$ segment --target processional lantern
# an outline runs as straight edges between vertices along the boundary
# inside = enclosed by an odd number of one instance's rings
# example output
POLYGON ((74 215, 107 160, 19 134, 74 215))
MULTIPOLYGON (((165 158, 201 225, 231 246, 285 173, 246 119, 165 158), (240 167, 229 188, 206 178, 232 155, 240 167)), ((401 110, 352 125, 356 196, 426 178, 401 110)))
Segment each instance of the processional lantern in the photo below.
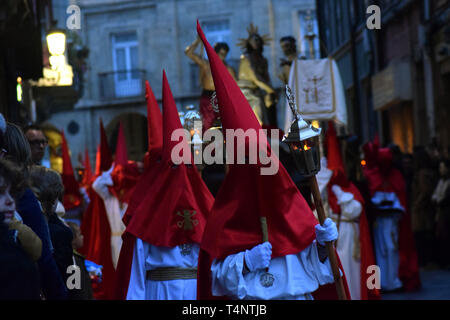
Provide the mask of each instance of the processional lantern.
MULTIPOLYGON (((306 122, 297 111, 294 97, 290 88, 286 84, 286 93, 291 110, 294 116, 294 119, 288 132, 283 138, 283 142, 287 143, 290 149, 298 170, 301 175, 308 178, 317 213, 318 219, 323 226, 326 216, 317 182, 315 175, 320 171, 320 151, 319 136, 321 132, 321 128, 316 128, 306 122)), ((336 253, 334 246, 332 242, 326 242, 325 244, 333 275, 339 300, 347 300, 343 282, 338 265, 336 253)))
POLYGON ((80 165, 79 164, 76 168, 75 166, 75 170, 77 174, 78 180, 80 183, 83 180, 85 172, 85 170, 84 166, 80 165))
POLYGON ((298 171, 304 177, 308 177, 315 176, 320 170, 320 150, 319 137, 322 130, 313 126, 305 121, 297 111, 293 94, 290 88, 286 84, 286 93, 289 105, 294 116, 294 119, 288 132, 283 138, 283 142, 287 143, 289 147, 298 171))
MULTIPOLYGON (((186 107, 189 111, 185 114, 184 119, 184 127, 189 133, 189 143, 194 160, 197 159, 202 159, 202 152, 204 143, 201 138, 201 134, 202 122, 200 114, 195 110, 193 106, 186 107)), ((197 168, 200 172, 205 167, 202 161, 196 164, 197 168)), ((198 160, 194 162, 199 162, 198 160)))

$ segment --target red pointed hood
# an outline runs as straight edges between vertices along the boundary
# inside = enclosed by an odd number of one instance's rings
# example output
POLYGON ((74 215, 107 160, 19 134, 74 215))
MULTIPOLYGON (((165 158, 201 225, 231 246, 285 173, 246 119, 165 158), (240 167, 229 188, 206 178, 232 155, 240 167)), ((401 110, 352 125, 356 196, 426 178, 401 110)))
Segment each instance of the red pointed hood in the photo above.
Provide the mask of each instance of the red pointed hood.
POLYGON ((109 147, 107 138, 101 118, 100 120, 100 138, 99 159, 99 173, 106 171, 110 169, 113 161, 111 151, 109 147))
POLYGON ((75 178, 71 161, 68 148, 67 142, 63 131, 62 134, 62 152, 63 168, 62 177, 64 188, 63 204, 65 209, 69 210, 78 206, 81 204, 81 196, 79 190, 79 185, 75 178))
POLYGON ((325 136, 325 143, 327 150, 327 155, 328 169, 333 170, 333 175, 328 185, 330 187, 335 184, 342 186, 347 185, 348 181, 343 162, 338 138, 336 132, 333 122, 329 121, 328 125, 328 129, 325 136))
POLYGON ((123 221, 125 225, 128 225, 130 219, 140 203, 144 200, 147 195, 147 191, 154 182, 153 177, 157 171, 161 159, 163 140, 163 135, 162 124, 163 126, 162 114, 150 85, 148 81, 146 81, 146 90, 147 112, 148 151, 146 153, 144 157, 144 172, 140 177, 129 199, 126 213, 124 214, 123 221))
MULTIPOLYGON (((171 159, 173 150, 177 145, 184 144, 187 146, 187 140, 181 138, 178 140, 172 141, 172 133, 176 130, 183 129, 179 116, 175 101, 172 94, 165 72, 163 70, 163 108, 164 112, 163 121, 163 144, 162 153, 163 161, 168 161, 171 159)), ((190 157, 190 152, 190 148, 183 149, 189 152, 187 156, 190 157)), ((184 156, 183 150, 181 151, 179 156, 184 156)))
POLYGON ((116 148, 116 152, 113 171, 111 175, 113 182, 113 186, 109 188, 111 192, 118 198, 120 202, 124 202, 128 203, 133 189, 138 181, 140 174, 136 162, 132 161, 128 161, 127 150, 126 145, 126 141, 122 122, 120 122, 119 128, 116 148))
POLYGON ((182 163, 177 166, 173 165, 170 154, 177 141, 170 141, 173 130, 182 128, 176 107, 167 79, 164 73, 163 78, 163 142, 163 156, 156 173, 153 177, 153 182, 147 191, 146 197, 132 215, 126 230, 133 235, 153 245, 171 247, 187 243, 200 243, 208 214, 212 206, 214 199, 194 166, 182 163))
POLYGON ((81 185, 85 187, 89 186, 93 179, 93 175, 92 168, 90 162, 89 153, 87 148, 85 148, 85 155, 83 163, 83 165, 85 169, 81 185))
MULTIPOLYGON (((217 258, 223 258, 228 255, 248 249, 262 242, 262 235, 260 217, 264 216, 267 220, 269 239, 273 247, 273 257, 298 253, 310 245, 315 237, 315 230, 314 226, 318 223, 311 210, 284 168, 279 162, 279 171, 273 175, 261 175, 260 165, 232 165, 217 195, 205 233, 202 243, 202 249, 208 252, 212 259, 217 258)), ((216 90, 223 129, 252 129, 259 130, 261 127, 249 104, 221 60, 207 41, 197 22, 197 31, 205 46, 209 60, 216 90)), ((279 161, 275 156, 271 161, 279 161)))
POLYGON ((363 145, 362 150, 363 148, 366 165, 366 169, 370 169, 376 166, 377 166, 378 160, 378 151, 380 147, 379 137, 376 133, 374 140, 363 145))
MULTIPOLYGON (((240 129, 245 131, 250 130, 255 130, 260 133, 261 126, 252 109, 242 106, 249 106, 248 102, 241 90, 229 72, 227 68, 207 41, 198 21, 197 24, 197 31, 203 42, 207 51, 215 87, 219 108, 220 117, 223 128, 236 130, 240 129)), ((257 136, 256 141, 252 140, 246 141, 246 151, 248 146, 258 142, 262 145, 267 145, 267 137, 263 134, 257 136)))
POLYGON ((404 287, 407 291, 415 289, 420 286, 418 259, 417 253, 411 228, 410 214, 408 208, 405 180, 402 173, 392 165, 392 153, 389 148, 379 148, 378 137, 375 142, 366 144, 364 149, 367 165, 362 169, 365 176, 371 197, 377 192, 395 193, 403 207, 406 210, 399 223, 399 255, 400 259, 399 266, 399 276, 403 283, 404 287))
POLYGON ((147 120, 148 128, 147 126, 148 138, 148 151, 151 158, 153 154, 159 155, 161 152, 163 143, 162 139, 162 115, 156 99, 148 81, 146 81, 146 90, 147 112, 147 120))
POLYGON ((100 144, 97 145, 96 155, 96 159, 95 176, 97 176, 101 174, 100 166, 101 164, 101 159, 100 144))
POLYGON ((118 135, 116 147, 116 151, 114 163, 117 165, 121 165, 125 166, 127 164, 128 160, 128 155, 127 150, 126 141, 124 133, 123 126, 122 122, 120 120, 118 135))
POLYGON ((325 141, 327 148, 327 153, 328 169, 335 171, 340 171, 345 172, 345 171, 341 155, 339 143, 334 125, 332 121, 328 121, 328 129, 325 136, 325 141))
POLYGON ((389 173, 393 166, 393 156, 392 151, 388 148, 379 148, 378 151, 377 159, 378 165, 382 173, 385 174, 389 173))

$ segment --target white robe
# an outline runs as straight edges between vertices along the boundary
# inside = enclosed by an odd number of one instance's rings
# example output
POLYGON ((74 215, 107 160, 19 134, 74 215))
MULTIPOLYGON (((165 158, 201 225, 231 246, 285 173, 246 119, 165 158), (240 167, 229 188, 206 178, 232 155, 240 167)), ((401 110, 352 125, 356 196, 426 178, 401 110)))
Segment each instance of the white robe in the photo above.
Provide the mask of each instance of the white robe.
POLYGON ((197 268, 199 249, 199 245, 195 244, 189 245, 191 249, 186 252, 182 251, 186 248, 182 246, 172 247, 160 247, 154 246, 137 238, 135 245, 133 256, 130 278, 126 300, 195 300, 197 293, 197 279, 189 279, 160 281, 146 280, 147 271, 165 267, 197 268))
POLYGON ((122 244, 122 234, 125 230, 125 226, 122 221, 122 217, 126 211, 127 205, 126 203, 121 204, 118 199, 109 192, 108 187, 113 185, 111 175, 112 169, 106 172, 105 172, 96 179, 93 184, 93 188, 102 199, 103 199, 111 232, 111 251, 114 269, 115 267, 116 269, 122 244))
POLYGON ((328 257, 324 263, 320 263, 317 248, 315 240, 311 245, 299 253, 276 258, 272 259, 269 266, 269 273, 273 274, 274 280, 273 285, 269 287, 264 287, 261 283, 259 278, 266 273, 263 268, 243 275, 244 252, 231 255, 220 261, 214 260, 211 267, 212 275, 212 294, 215 296, 228 296, 234 299, 246 300, 259 299, 267 300, 271 299, 276 300, 312 300, 312 292, 316 291, 319 286, 334 282, 334 280, 328 257))
POLYGON ((393 209, 398 210, 391 214, 379 215, 375 218, 374 229, 374 245, 376 261, 380 269, 381 290, 394 290, 402 287, 402 283, 399 277, 399 262, 398 239, 398 224, 402 214, 399 211, 404 210, 394 192, 376 192, 371 201, 377 206, 385 210, 393 209), (386 200, 392 201, 392 204, 386 204, 386 200))
MULTIPOLYGON (((345 192, 337 199, 341 210, 341 220, 339 224, 339 236, 337 242, 337 251, 346 276, 347 282, 352 300, 361 300, 361 281, 360 248, 359 244, 360 240, 359 236, 360 232, 358 219, 362 211, 362 207, 361 203, 354 199, 354 194, 345 192)), ((339 219, 337 214, 332 213, 331 217, 337 224, 339 219)))

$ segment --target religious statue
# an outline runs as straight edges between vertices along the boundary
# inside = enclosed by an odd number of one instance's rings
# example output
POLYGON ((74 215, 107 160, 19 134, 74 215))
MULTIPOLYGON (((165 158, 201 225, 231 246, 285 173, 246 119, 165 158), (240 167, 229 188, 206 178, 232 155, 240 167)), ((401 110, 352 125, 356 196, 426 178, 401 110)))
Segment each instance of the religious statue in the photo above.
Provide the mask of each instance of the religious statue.
POLYGON ((280 39, 280 45, 283 52, 286 57, 281 59, 280 65, 281 71, 278 75, 279 78, 285 85, 289 83, 289 79, 291 66, 294 60, 297 58, 298 54, 297 50, 296 41, 294 37, 290 36, 285 36, 280 39))
MULTIPOLYGON (((185 49, 185 54, 199 66, 200 72, 200 84, 203 90, 200 100, 200 105, 199 110, 202 117, 203 125, 203 132, 214 126, 219 115, 218 111, 213 110, 211 103, 211 98, 215 90, 213 79, 211 73, 209 61, 202 56, 203 48, 199 54, 196 50, 201 42, 200 38, 198 36, 195 41, 185 49)), ((231 75, 236 78, 233 68, 229 66, 225 63, 225 59, 229 51, 229 46, 224 42, 219 42, 214 45, 215 51, 226 66, 231 75)))
POLYGON ((241 90, 247 99, 260 123, 265 124, 277 125, 276 116, 276 108, 277 98, 275 90, 272 88, 270 78, 267 59, 262 55, 263 51, 263 46, 270 40, 267 35, 259 36, 257 27, 252 24, 247 29, 249 37, 241 40, 238 44, 244 51, 240 58, 240 63, 238 77, 238 84, 241 90))

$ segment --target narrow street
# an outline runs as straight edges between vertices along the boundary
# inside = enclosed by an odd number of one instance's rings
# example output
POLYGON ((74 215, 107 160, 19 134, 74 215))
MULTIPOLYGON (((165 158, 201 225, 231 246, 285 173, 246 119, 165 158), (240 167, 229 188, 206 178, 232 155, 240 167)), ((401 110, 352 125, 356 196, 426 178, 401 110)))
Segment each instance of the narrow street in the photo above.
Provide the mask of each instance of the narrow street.
POLYGON ((426 270, 422 269, 421 272, 422 287, 420 290, 413 292, 401 292, 387 293, 382 295, 383 300, 450 300, 450 270, 426 270))

